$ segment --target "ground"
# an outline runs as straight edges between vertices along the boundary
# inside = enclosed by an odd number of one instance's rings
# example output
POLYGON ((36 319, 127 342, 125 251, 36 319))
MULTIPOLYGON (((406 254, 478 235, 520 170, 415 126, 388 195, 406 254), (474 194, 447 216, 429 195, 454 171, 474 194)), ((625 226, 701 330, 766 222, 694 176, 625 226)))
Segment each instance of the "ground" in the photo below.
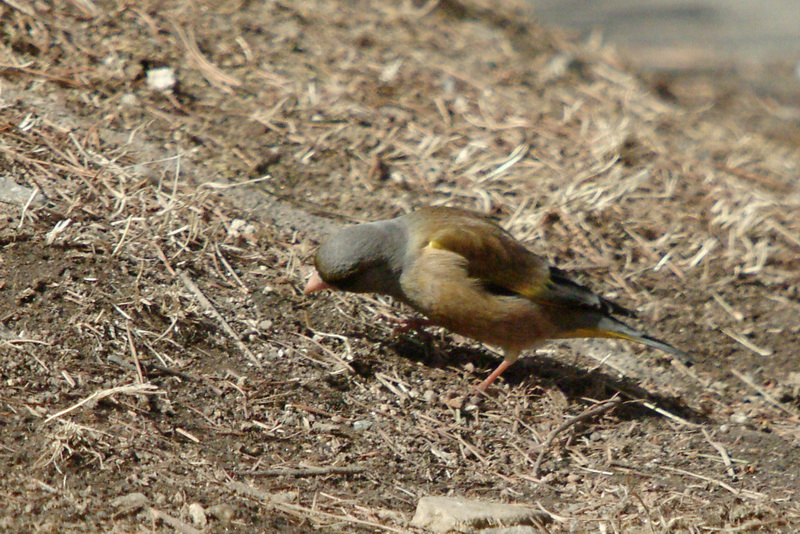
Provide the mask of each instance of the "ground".
POLYGON ((800 225, 796 117, 761 94, 716 92, 713 76, 702 80, 703 93, 640 75, 596 42, 572 43, 529 22, 514 5, 449 0, 422 4, 301 0, 296 2, 95 2, 1 4, 0 175, 28 190, 27 200, 0 203, 0 397, 1 401, 0 529, 12 532, 314 532, 417 532, 409 523, 419 497, 438 494, 531 504, 552 513, 548 532, 795 532, 800 526, 800 376, 796 368, 800 320, 800 225), (494 350, 435 329, 396 335, 392 319, 413 315, 386 298, 301 293, 315 247, 326 233, 342 224, 388 217, 430 204, 462 206, 491 216, 534 250, 603 294, 639 311, 637 325, 696 355, 690 367, 649 350, 607 340, 551 343, 515 364, 477 410, 468 406, 473 387, 501 360, 494 350), (177 84, 161 91, 150 84, 156 72, 174 72, 177 84), (769 120, 754 120, 753 107, 730 106, 732 101, 761 106, 769 120))

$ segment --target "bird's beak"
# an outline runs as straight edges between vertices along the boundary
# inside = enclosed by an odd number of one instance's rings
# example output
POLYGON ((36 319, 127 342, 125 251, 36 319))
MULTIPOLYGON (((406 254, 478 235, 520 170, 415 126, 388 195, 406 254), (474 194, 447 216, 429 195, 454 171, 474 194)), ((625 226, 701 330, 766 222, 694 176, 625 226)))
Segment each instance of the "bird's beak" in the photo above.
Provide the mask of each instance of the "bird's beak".
POLYGON ((315 292, 326 289, 332 289, 332 287, 323 281, 316 271, 314 273, 308 281, 304 290, 304 294, 309 294, 315 292))

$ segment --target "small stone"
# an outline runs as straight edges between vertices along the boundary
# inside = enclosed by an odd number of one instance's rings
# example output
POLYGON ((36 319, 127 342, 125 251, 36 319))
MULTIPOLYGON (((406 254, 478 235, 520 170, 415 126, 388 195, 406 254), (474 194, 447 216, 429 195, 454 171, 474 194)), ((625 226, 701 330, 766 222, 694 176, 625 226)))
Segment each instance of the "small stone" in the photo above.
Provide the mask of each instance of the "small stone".
POLYGON ((443 399, 442 403, 451 408, 460 409, 464 406, 464 398, 461 396, 448 399, 443 399))
POLYGON ((136 492, 138 493, 132 493, 121 496, 111 501, 112 506, 120 508, 135 508, 144 506, 148 504, 148 498, 144 494, 136 492))
POLYGON ((255 225, 243 219, 235 219, 231 221, 228 230, 228 235, 233 238, 238 239, 245 239, 249 240, 254 238, 257 229, 255 225))
POLYGON ((527 534, 528 530, 519 531, 495 529, 501 526, 505 529, 521 527, 528 527, 551 522, 551 516, 533 507, 518 505, 489 503, 456 497, 436 497, 428 496, 420 499, 411 525, 440 533, 444 533, 454 531, 464 533, 478 531, 483 533, 491 529, 496 533, 523 532, 527 534))
POLYGON ((121 96, 120 102, 123 106, 130 107, 134 107, 139 105, 138 99, 135 94, 131 93, 126 93, 121 96))
POLYGON ((539 534, 543 531, 536 527, 524 525, 517 525, 519 526, 507 527, 500 527, 479 530, 480 534, 539 534))
POLYGON ((299 496, 299 493, 295 491, 285 491, 281 492, 270 494, 269 502, 274 503, 287 503, 296 502, 299 496))
POLYGON ((730 418, 732 423, 739 424, 745 424, 749 421, 749 417, 745 414, 740 412, 735 412, 737 413, 732 414, 730 418))
POLYGON ((174 70, 169 67, 156 67, 148 70, 146 74, 147 85, 152 89, 158 91, 164 91, 173 88, 177 82, 174 70))
POLYGON ((335 424, 323 422, 316 422, 312 425, 312 429, 316 432, 321 433, 332 433, 340 428, 335 424))
POLYGON ((200 528, 204 528, 207 524, 207 520, 206 513, 202 505, 198 503, 193 503, 189 505, 189 515, 192 519, 193 523, 200 528))
POLYGON ((41 205, 43 202, 42 194, 36 189, 17 184, 15 181, 8 177, 0 176, 0 201, 24 206, 30 201, 31 205, 41 205), (34 191, 36 194, 34 197, 34 191))
POLYGON ((218 504, 208 508, 207 513, 208 515, 217 519, 221 521, 228 522, 232 521, 235 516, 235 512, 233 507, 227 504, 218 504))
POLYGON ((355 421, 353 424, 353 429, 357 431, 363 431, 368 429, 372 427, 374 423, 372 422, 374 421, 366 420, 358 420, 360 421, 355 421))
POLYGON ((715 381, 709 385, 709 389, 710 389, 717 392, 723 392, 727 390, 728 386, 728 385, 721 381, 715 381))

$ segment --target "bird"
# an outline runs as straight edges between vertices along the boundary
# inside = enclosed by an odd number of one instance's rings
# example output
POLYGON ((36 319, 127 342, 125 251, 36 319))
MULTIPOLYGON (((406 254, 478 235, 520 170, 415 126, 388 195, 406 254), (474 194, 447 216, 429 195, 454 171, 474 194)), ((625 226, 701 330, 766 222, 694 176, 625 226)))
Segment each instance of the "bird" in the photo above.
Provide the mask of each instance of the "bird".
POLYGON ((508 232, 486 217, 460 208, 438 206, 421 208, 395 218, 345 227, 322 241, 314 257, 314 270, 303 291, 308 294, 327 289, 348 292, 387 295, 409 306, 426 317, 423 324, 439 326, 457 334, 503 349, 504 360, 477 388, 482 393, 527 350, 534 348, 551 339, 588 338, 612 338, 637 342, 689 362, 693 359, 689 354, 626 324, 616 317, 634 317, 635 313, 599 295, 528 249, 508 232))

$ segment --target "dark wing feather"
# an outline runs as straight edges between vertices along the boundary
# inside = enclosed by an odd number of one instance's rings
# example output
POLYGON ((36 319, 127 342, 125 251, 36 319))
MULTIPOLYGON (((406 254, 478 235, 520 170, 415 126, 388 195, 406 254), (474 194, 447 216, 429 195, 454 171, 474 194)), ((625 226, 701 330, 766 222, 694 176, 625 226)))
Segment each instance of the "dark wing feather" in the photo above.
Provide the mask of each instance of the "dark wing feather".
POLYGON ((565 272, 555 267, 550 267, 550 279, 552 283, 548 286, 547 290, 540 295, 544 299, 565 305, 596 311, 609 315, 619 315, 627 317, 635 317, 636 313, 616 303, 601 297, 588 288, 578 283, 565 272))

